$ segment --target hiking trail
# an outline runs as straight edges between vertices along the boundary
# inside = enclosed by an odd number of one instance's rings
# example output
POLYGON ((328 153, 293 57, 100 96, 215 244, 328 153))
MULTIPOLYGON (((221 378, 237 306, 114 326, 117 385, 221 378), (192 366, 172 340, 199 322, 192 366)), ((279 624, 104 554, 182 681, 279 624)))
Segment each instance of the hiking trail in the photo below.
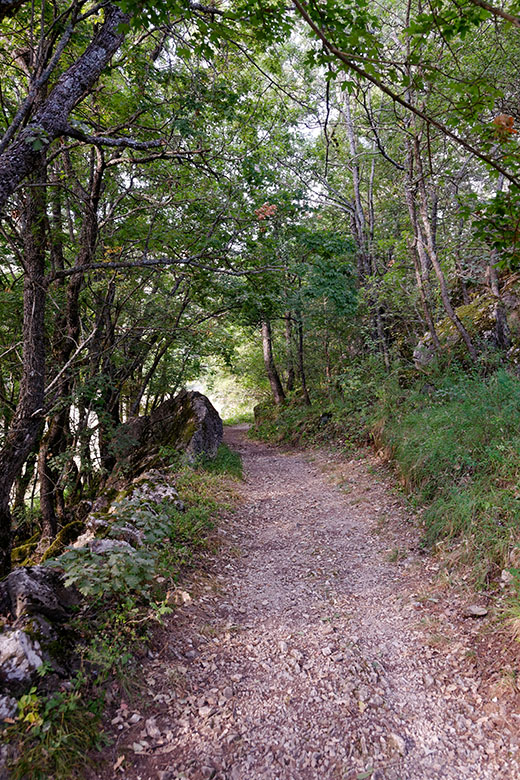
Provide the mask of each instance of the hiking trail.
POLYGON ((496 632, 491 616, 476 619, 464 616, 464 594, 448 594, 438 585, 438 560, 419 549, 419 534, 410 509, 371 454, 350 459, 324 452, 288 452, 247 439, 243 425, 226 430, 227 443, 243 457, 245 480, 238 488, 242 503, 218 532, 222 542, 207 571, 194 572, 183 586, 192 595, 169 621, 163 643, 143 665, 143 679, 153 701, 144 708, 119 710, 114 719, 113 766, 120 757, 120 767, 105 776, 152 780, 399 780, 520 779, 517 736, 520 718, 493 690, 478 654, 496 632))

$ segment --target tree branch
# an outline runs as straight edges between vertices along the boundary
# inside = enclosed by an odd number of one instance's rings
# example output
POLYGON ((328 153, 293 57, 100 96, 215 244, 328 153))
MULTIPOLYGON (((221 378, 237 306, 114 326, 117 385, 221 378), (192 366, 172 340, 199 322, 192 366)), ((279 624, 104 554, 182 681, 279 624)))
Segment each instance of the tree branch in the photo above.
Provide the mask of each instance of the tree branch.
POLYGON ((109 62, 124 40, 124 34, 121 30, 121 25, 129 22, 130 16, 122 12, 120 8, 110 3, 105 8, 105 20, 82 55, 62 74, 48 97, 34 115, 31 121, 0 156, 0 211, 4 208, 8 198, 37 165, 43 154, 54 140, 66 134, 69 116, 74 107, 85 98, 109 62))
POLYGON ((87 265, 74 267, 57 271, 47 278, 46 285, 50 284, 56 280, 76 275, 102 270, 170 267, 176 265, 183 265, 197 268, 205 271, 237 277, 259 274, 268 271, 284 270, 282 266, 264 266, 260 268, 237 271, 230 269, 208 266, 198 262, 202 255, 194 258, 166 258, 150 259, 146 258, 136 261, 119 261, 94 263, 87 265))
POLYGON ((376 86, 393 101, 422 119, 428 124, 438 129, 441 133, 502 174, 509 181, 516 186, 520 187, 520 181, 515 176, 505 169, 497 162, 457 135, 440 122, 413 105, 390 88, 379 78, 369 73, 355 62, 345 53, 334 46, 310 16, 306 9, 299 0, 292 0, 295 7, 305 21, 322 43, 325 49, 346 65, 353 72, 376 86))
POLYGON ((504 19, 512 24, 520 29, 520 20, 518 17, 511 14, 499 8, 488 3, 483 0, 469 0, 472 4, 482 8, 490 12, 492 15, 500 17, 504 19))

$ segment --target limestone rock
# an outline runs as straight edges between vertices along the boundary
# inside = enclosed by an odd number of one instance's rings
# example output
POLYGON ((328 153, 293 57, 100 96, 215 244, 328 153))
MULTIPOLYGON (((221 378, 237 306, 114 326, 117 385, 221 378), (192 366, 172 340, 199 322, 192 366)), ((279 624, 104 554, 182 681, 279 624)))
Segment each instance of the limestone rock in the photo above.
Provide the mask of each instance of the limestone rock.
POLYGON ((64 587, 62 574, 54 569, 41 566, 15 568, 0 585, 0 609, 2 614, 6 615, 11 614, 15 620, 24 615, 41 615, 53 621, 61 621, 66 619, 69 614, 70 607, 79 602, 79 595, 73 589, 64 587))
POLYGON ((43 663, 43 658, 40 644, 36 639, 32 639, 22 629, 10 629, 0 634, 0 679, 5 685, 10 686, 14 684, 27 684, 31 680, 34 673, 43 663))
POLYGON ((0 695, 0 721, 13 717, 17 710, 17 700, 10 696, 6 695, 0 695))
POLYGON ((136 476, 151 467, 161 446, 168 446, 185 453, 191 460, 202 454, 211 457, 215 456, 223 436, 223 425, 219 415, 207 397, 195 391, 184 390, 174 398, 167 400, 149 415, 130 419, 118 428, 112 443, 112 448, 118 462, 115 468, 116 473, 122 468, 126 474, 136 476))
POLYGON ((474 618, 487 616, 488 610, 484 607, 477 605, 470 605, 466 607, 464 612, 465 616, 474 618))
POLYGON ((126 541, 114 539, 93 539, 86 544, 94 554, 102 555, 102 554, 114 552, 123 552, 131 555, 134 551, 134 547, 126 541))

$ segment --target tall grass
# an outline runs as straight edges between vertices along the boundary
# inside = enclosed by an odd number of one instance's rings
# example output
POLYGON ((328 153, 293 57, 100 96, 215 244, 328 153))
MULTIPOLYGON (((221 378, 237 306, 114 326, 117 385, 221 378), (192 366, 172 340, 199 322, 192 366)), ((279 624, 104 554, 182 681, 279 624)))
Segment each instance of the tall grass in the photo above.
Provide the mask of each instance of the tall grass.
POLYGON ((410 409, 410 404, 417 404, 417 396, 411 395, 410 400, 386 419, 382 435, 408 485, 427 506, 424 516, 426 542, 434 543, 443 538, 463 538, 466 542, 466 558, 474 564, 479 579, 484 580, 492 576, 496 568, 507 564, 509 550, 520 541, 520 381, 503 370, 486 379, 476 376, 447 379, 430 393, 423 404, 410 409))

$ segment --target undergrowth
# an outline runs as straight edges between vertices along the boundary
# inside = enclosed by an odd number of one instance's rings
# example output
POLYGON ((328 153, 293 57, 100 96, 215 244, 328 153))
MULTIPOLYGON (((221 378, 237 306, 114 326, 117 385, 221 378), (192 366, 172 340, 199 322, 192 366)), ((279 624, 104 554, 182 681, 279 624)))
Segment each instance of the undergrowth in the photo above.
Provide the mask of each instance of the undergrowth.
POLYGON ((102 732, 102 716, 107 697, 113 698, 114 685, 126 698, 139 694, 139 660, 154 634, 154 629, 174 607, 175 586, 185 568, 195 564, 199 555, 208 545, 208 535, 219 513, 232 507, 234 500, 233 480, 242 477, 240 456, 222 445, 214 461, 201 459, 192 466, 180 461, 177 453, 163 452, 163 460, 170 459, 177 489, 186 509, 181 511, 167 501, 155 506, 145 502, 141 505, 130 497, 121 500, 115 507, 113 529, 130 519, 144 536, 144 544, 130 554, 118 549, 105 555, 94 555, 85 548, 69 549, 59 562, 69 583, 74 584, 86 599, 71 623, 70 630, 75 639, 79 670, 52 695, 45 693, 45 667, 41 669, 42 685, 36 685, 19 700, 17 716, 7 723, 2 736, 16 757, 10 768, 12 780, 51 778, 61 780, 83 776, 86 760, 105 744, 102 732))
POLYGON ((410 393, 406 402, 387 399, 387 415, 378 434, 398 466, 406 485, 427 508, 424 514, 425 543, 432 544, 444 539, 465 541, 460 548, 460 560, 472 564, 478 583, 484 583, 492 579, 502 567, 510 565, 511 550, 520 542, 520 382, 503 369, 489 377, 471 376, 455 376, 429 388, 427 393, 410 393))
POLYGON ((334 388, 316 394, 311 406, 303 405, 300 397, 296 394, 291 395, 283 406, 277 407, 268 402, 258 405, 255 410, 256 422, 250 433, 251 437, 292 444, 316 445, 333 443, 343 449, 349 450, 369 441, 374 405, 378 400, 381 386, 385 379, 385 373, 378 360, 371 359, 353 364, 349 372, 336 377, 334 388))

